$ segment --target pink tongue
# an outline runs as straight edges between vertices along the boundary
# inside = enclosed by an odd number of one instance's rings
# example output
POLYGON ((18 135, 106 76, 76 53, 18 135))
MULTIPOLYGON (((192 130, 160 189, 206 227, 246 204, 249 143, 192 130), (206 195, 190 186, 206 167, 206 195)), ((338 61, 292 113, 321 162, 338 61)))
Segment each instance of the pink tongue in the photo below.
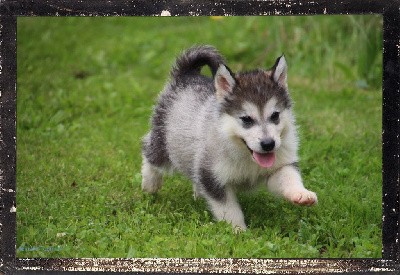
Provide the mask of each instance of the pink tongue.
POLYGON ((259 166, 260 166, 264 168, 268 168, 272 167, 275 161, 275 155, 272 151, 272 153, 263 153, 265 154, 258 153, 253 151, 253 157, 259 166))

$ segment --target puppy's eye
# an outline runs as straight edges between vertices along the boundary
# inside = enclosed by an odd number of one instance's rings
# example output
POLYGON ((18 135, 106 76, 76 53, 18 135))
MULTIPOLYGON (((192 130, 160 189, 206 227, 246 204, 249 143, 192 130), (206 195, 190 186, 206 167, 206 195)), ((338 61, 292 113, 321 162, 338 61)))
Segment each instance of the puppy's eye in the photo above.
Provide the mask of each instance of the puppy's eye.
POLYGON ((272 122, 276 122, 275 123, 279 121, 280 113, 278 112, 274 112, 271 116, 270 118, 272 122))
POLYGON ((249 126, 253 125, 254 123, 253 117, 252 119, 250 116, 243 116, 241 117, 240 118, 244 125, 249 126))

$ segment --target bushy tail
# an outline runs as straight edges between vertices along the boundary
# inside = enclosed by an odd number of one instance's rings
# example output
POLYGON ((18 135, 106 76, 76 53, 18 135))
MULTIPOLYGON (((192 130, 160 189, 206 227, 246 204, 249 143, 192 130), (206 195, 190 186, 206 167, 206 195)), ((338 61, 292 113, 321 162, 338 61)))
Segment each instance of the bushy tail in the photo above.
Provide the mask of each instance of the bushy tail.
POLYGON ((209 66, 213 75, 214 76, 217 71, 220 64, 224 64, 224 60, 220 53, 212 46, 205 45, 203 46, 195 46, 185 51, 181 56, 177 58, 176 63, 171 72, 171 76, 174 80, 183 76, 196 74, 200 74, 201 68, 205 65, 209 66))

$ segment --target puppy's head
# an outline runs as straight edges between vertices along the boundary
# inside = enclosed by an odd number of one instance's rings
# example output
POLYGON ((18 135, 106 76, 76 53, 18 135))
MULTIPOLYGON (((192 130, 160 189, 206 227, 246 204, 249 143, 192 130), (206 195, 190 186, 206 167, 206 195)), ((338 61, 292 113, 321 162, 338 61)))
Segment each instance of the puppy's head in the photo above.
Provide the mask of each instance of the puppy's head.
POLYGON ((248 150, 249 154, 258 165, 264 168, 269 168, 273 166, 275 162, 275 156, 281 145, 283 134, 291 122, 291 102, 288 91, 287 80, 287 67, 284 55, 277 59, 274 66, 269 70, 262 70, 260 69, 248 72, 233 74, 225 65, 220 65, 214 79, 214 83, 216 90, 216 95, 219 102, 223 133, 233 139, 244 150, 248 150))

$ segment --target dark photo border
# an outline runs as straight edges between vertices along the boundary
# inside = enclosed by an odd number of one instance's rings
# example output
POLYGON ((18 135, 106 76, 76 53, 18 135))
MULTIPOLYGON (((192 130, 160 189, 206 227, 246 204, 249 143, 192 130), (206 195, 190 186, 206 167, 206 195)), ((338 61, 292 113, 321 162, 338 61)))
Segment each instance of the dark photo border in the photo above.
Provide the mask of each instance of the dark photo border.
POLYGON ((400 270, 399 229, 400 143, 400 0, 394 0, 263 0, 238 0, 222 1, 194 0, 116 0, 112 1, 98 0, 2 0, 0 4, 0 256, 0 273, 11 274, 43 274, 44 271, 62 273, 66 271, 79 271, 175 273, 273 273, 288 274, 295 273, 310 274, 383 272, 387 274, 399 274, 400 270), (187 259, 181 258, 137 259, 52 259, 38 258, 26 259, 16 258, 16 112, 17 89, 16 84, 17 69, 16 64, 16 52, 17 46, 16 35, 17 17, 22 16, 159 16, 186 16, 235 15, 239 16, 262 15, 325 15, 345 14, 383 14, 383 37, 382 144, 383 155, 382 162, 382 259, 187 259))

